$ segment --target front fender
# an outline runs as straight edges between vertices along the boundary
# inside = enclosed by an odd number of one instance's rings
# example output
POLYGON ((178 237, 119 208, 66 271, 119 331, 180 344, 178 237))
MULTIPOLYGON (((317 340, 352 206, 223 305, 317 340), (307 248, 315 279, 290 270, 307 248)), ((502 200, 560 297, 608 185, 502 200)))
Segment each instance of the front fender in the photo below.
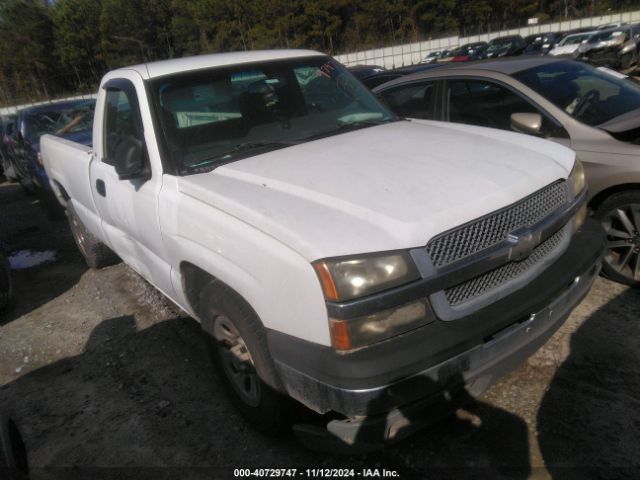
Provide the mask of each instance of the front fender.
POLYGON ((171 266, 171 280, 180 306, 197 316, 184 288, 181 267, 185 261, 232 288, 254 309, 265 327, 316 343, 330 345, 327 312, 320 283, 309 261, 288 246, 239 219, 190 197, 178 194, 174 196, 172 189, 167 189, 160 202, 161 222, 164 243, 171 266))

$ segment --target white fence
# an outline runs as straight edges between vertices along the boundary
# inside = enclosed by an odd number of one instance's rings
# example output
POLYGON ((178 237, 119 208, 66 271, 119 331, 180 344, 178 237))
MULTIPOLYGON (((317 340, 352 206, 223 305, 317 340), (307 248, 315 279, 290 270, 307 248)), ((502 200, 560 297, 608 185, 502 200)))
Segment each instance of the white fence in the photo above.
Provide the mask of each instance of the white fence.
POLYGON ((84 95, 80 95, 69 97, 45 101, 30 103, 14 106, 0 108, 0 115, 7 115, 14 114, 18 111, 29 107, 43 105, 55 102, 68 101, 72 100, 93 99, 97 99, 97 94, 86 94, 84 95))
POLYGON ((499 36, 520 34, 522 37, 532 34, 555 31, 565 31, 585 27, 596 27, 600 25, 620 22, 633 23, 640 22, 640 10, 630 12, 552 23, 535 25, 483 34, 464 37, 455 36, 389 47, 338 55, 334 57, 346 66, 359 64, 380 65, 386 68, 395 68, 419 63, 429 52, 446 49, 451 49, 467 43, 483 41, 488 41, 499 36))

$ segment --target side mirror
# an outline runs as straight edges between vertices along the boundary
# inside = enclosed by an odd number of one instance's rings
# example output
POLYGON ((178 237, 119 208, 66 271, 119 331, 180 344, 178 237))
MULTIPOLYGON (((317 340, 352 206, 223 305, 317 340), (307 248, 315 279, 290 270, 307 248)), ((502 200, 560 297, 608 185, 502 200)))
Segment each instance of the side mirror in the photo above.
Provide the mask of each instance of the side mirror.
POLYGON ((511 128, 516 132, 534 135, 541 135, 542 117, 539 113, 513 113, 511 116, 511 128))
POLYGON ((143 142, 131 137, 126 137, 121 139, 116 148, 114 154, 114 166, 120 180, 125 180, 146 177, 148 174, 145 167, 145 154, 143 142))

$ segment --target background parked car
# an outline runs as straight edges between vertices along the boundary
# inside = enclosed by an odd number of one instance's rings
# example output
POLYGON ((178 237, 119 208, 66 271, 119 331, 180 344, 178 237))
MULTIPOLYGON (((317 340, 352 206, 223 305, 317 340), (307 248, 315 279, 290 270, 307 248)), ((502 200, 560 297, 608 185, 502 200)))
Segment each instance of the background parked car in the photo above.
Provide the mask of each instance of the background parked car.
POLYGON ((429 64, 430 63, 434 63, 441 57, 443 53, 448 53, 448 49, 443 51, 437 51, 431 52, 423 59, 421 63, 425 63, 429 64))
POLYGON ((437 63, 444 63, 449 62, 457 55, 456 53, 457 49, 453 49, 451 50, 446 50, 442 52, 441 56, 437 59, 437 63))
POLYGON ((525 49, 524 54, 533 55, 544 55, 554 48, 559 41, 563 38, 563 34, 559 32, 548 32, 536 36, 533 41, 529 43, 525 49))
POLYGON ((456 62, 462 62, 476 59, 480 58, 482 53, 488 44, 485 42, 476 42, 463 45, 454 51, 451 61, 456 62))
POLYGON ((433 63, 431 64, 420 64, 388 70, 384 71, 362 79, 360 80, 367 88, 371 89, 390 81, 400 77, 433 69, 445 65, 440 63, 433 63))
POLYGON ((590 189, 590 207, 609 235, 608 250, 603 268, 606 275, 622 283, 640 285, 640 83, 613 71, 595 68, 585 63, 548 57, 520 57, 469 64, 455 64, 397 79, 373 90, 399 116, 463 123, 516 131, 547 138, 573 148, 584 164, 590 189))
POLYGON ((40 150, 40 137, 45 134, 54 134, 90 146, 92 139, 93 111, 95 107, 95 99, 58 102, 28 108, 20 111, 16 123, 12 136, 12 143, 10 156, 20 182, 29 190, 35 192, 51 218, 62 218, 64 214, 53 194, 39 154, 40 150))
POLYGON ((12 141, 11 136, 14 128, 16 117, 15 115, 8 115, 0 117, 0 161, 2 164, 2 172, 9 181, 13 181, 17 180, 15 170, 11 161, 11 153, 12 149, 11 145, 12 141))
POLYGON ((519 35, 510 35, 512 36, 507 36, 495 38, 490 41, 483 53, 483 58, 493 58, 518 55, 522 54, 526 46, 523 38, 519 35))
POLYGON ((635 25, 633 26, 623 26, 606 30, 596 33, 589 38, 588 42, 580 44, 578 50, 579 54, 578 58, 585 60, 592 64, 599 65, 609 66, 613 68, 625 70, 638 63, 638 44, 640 40, 640 26, 635 25))
POLYGON ((365 78, 378 73, 385 71, 384 67, 376 65, 357 65, 350 67, 348 69, 356 78, 361 79, 365 78))
POLYGON ((597 30, 606 30, 614 28, 617 28, 628 25, 627 22, 614 22, 616 23, 604 24, 597 27, 597 30))
POLYGON ((550 55, 558 57, 574 57, 578 50, 580 44, 588 42, 592 35, 593 35, 597 32, 592 31, 584 32, 572 34, 565 36, 553 49, 549 51, 550 55))

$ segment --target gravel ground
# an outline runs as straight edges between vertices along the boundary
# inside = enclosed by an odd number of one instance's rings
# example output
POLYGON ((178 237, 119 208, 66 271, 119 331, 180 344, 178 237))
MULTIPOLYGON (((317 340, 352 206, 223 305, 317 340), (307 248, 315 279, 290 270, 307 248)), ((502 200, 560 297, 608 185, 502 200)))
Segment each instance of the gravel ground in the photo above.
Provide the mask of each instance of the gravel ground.
POLYGON ((467 407, 439 423, 379 453, 357 456, 330 455, 306 450, 292 435, 274 439, 259 434, 237 414, 212 368, 197 323, 176 309, 122 263, 102 270, 88 270, 76 250, 66 224, 48 222, 34 199, 25 196, 17 185, 0 184, 0 240, 10 252, 25 249, 57 251, 56 261, 14 272, 15 296, 13 307, 0 315, 0 408, 9 409, 24 434, 34 479, 69 478, 232 478, 234 467, 360 467, 394 469, 406 478, 639 478, 640 462, 640 292, 600 278, 563 327, 530 360, 467 407))

